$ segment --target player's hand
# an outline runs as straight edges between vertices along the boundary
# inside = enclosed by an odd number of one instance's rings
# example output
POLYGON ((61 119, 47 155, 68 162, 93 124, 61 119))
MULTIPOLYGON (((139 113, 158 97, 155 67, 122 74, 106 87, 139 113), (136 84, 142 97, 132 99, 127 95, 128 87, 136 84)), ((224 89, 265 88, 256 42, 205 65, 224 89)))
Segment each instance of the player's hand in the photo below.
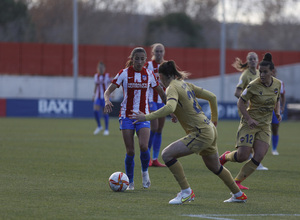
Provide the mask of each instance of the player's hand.
POLYGON ((139 111, 138 113, 133 111, 134 110, 130 111, 133 113, 130 115, 129 116, 130 119, 133 119, 137 120, 133 122, 133 124, 137 124, 135 123, 140 122, 146 121, 145 114, 143 112, 139 111))
POLYGON ((255 128, 258 124, 258 122, 250 117, 247 122, 249 127, 251 128, 249 129, 251 129, 255 128))
POLYGON ((105 102, 104 113, 107 114, 109 113, 112 112, 113 105, 110 101, 107 101, 105 102))
POLYGON ((178 121, 178 120, 175 114, 173 113, 170 114, 171 118, 171 119, 173 123, 177 123, 178 121))
POLYGON ((281 114, 275 114, 278 120, 278 122, 281 122, 282 121, 282 117, 281 114))

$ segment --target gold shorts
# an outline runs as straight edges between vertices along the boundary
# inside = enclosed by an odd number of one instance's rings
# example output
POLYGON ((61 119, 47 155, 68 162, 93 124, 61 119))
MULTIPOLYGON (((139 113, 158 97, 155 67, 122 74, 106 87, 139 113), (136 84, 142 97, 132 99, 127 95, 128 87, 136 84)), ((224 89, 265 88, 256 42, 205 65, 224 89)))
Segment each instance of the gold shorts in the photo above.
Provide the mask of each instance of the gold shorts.
POLYGON ((271 129, 270 125, 258 126, 252 129, 249 128, 248 124, 240 123, 237 133, 237 136, 236 147, 242 146, 253 147, 254 142, 255 140, 259 140, 265 142, 270 146, 271 140, 271 129))
POLYGON ((201 128, 199 131, 195 131, 190 133, 186 136, 180 139, 190 150, 197 154, 205 156, 206 155, 210 155, 218 153, 217 144, 217 136, 218 136, 216 128, 211 122, 210 125, 205 128, 201 128))

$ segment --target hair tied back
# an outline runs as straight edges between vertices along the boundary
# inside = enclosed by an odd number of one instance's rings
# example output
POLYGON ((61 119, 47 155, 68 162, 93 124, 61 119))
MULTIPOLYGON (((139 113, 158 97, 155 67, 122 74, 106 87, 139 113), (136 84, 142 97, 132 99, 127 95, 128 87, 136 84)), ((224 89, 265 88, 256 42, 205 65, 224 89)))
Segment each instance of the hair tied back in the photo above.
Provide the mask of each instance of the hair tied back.
POLYGON ((272 62, 272 55, 270 53, 266 53, 264 56, 263 60, 265 61, 272 62))

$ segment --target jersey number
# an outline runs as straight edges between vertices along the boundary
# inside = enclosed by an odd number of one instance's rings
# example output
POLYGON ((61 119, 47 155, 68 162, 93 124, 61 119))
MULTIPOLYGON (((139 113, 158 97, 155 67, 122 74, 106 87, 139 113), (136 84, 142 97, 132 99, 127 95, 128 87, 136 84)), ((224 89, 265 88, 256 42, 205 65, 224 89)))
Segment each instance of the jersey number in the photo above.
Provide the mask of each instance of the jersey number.
POLYGON ((194 91, 192 92, 188 90, 187 92, 188 98, 193 100, 193 106, 196 112, 199 113, 201 112, 201 109, 198 108, 197 103, 195 97, 194 91))
POLYGON ((246 137, 246 142, 252 144, 253 139, 253 135, 246 134, 248 135, 244 136, 246 137))

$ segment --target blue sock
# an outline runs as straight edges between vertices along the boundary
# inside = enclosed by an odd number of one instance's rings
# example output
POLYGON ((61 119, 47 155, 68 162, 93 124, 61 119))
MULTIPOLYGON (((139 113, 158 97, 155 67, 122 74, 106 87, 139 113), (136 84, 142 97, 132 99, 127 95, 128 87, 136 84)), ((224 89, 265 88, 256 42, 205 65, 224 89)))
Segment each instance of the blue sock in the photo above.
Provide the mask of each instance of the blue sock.
POLYGON ((134 156, 130 156, 126 154, 125 161, 125 170, 127 175, 129 179, 130 184, 132 181, 133 183, 134 173, 134 168, 135 164, 134 160, 134 156))
POLYGON ((100 116, 99 111, 94 110, 94 116, 97 123, 97 126, 100 127, 101 127, 100 118, 100 116))
POLYGON ((275 150, 276 150, 278 145, 279 139, 279 135, 272 135, 272 149, 275 150))
POLYGON ((109 115, 107 114, 104 115, 105 123, 105 129, 108 130, 109 130, 109 115))
POLYGON ((155 133, 153 144, 153 159, 157 159, 159 155, 161 146, 162 138, 162 134, 160 133, 155 133))
POLYGON ((141 150, 140 154, 140 158, 142 167, 142 171, 144 172, 148 170, 149 163, 150 159, 150 153, 148 149, 147 151, 143 152, 141 150))
POLYGON ((155 137, 155 132, 150 131, 150 136, 149 140, 148 145, 149 152, 151 152, 151 148, 153 143, 154 135, 155 137))

